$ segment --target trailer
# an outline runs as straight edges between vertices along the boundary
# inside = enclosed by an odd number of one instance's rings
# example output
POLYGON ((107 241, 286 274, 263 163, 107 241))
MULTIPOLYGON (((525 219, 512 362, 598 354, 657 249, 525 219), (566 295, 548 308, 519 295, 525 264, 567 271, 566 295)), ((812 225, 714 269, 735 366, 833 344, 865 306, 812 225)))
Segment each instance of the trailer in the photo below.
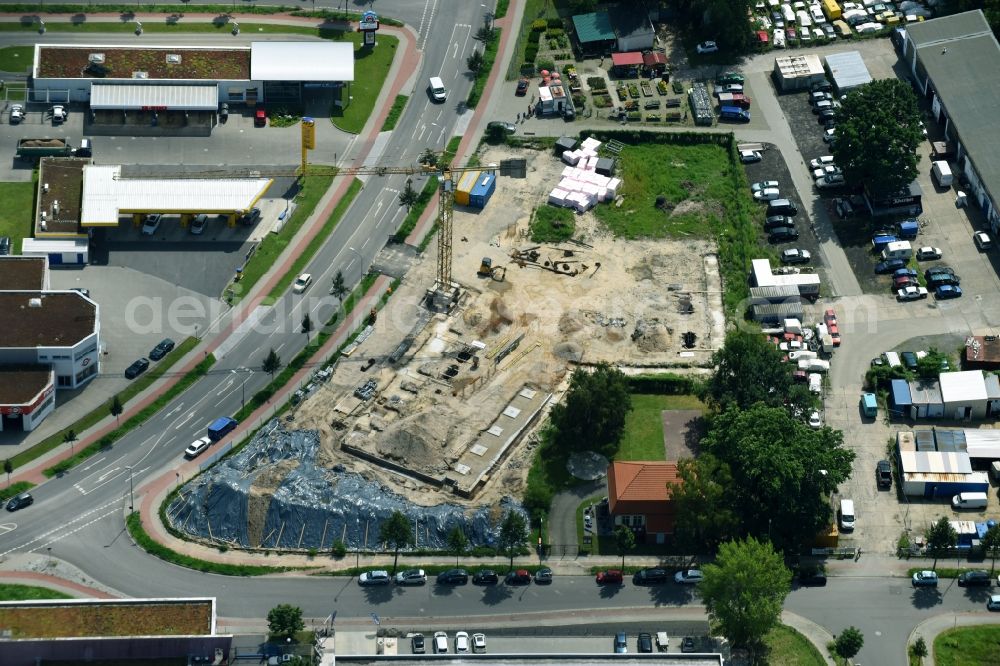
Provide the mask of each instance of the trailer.
POLYGON ((21 159, 37 162, 41 157, 69 157, 73 155, 73 149, 67 140, 59 138, 26 138, 18 140, 16 156, 21 159))

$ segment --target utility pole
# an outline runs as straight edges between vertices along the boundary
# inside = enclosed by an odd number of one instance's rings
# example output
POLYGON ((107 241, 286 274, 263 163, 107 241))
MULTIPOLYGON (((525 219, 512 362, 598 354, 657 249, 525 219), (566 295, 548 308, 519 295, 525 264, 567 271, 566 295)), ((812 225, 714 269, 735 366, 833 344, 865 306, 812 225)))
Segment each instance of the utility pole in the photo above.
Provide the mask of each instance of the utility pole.
POLYGON ((128 468, 129 474, 130 496, 130 503, 129 505, 130 511, 134 511, 134 497, 133 474, 133 469, 130 465, 128 468))

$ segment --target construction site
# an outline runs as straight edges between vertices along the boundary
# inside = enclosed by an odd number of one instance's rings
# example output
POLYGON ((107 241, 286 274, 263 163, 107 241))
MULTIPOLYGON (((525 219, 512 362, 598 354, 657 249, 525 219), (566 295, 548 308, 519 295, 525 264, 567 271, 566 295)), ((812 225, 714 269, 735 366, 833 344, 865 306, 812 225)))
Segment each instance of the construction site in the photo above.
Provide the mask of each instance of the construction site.
MULTIPOLYGON (((266 426, 241 454, 238 482, 213 468, 188 485, 201 484, 170 505, 174 526, 195 536, 225 540, 242 547, 276 547, 264 538, 277 528, 238 529, 227 537, 208 533, 192 512, 212 510, 192 495, 210 493, 212 484, 251 498, 239 500, 286 519, 296 513, 286 505, 309 505, 322 513, 339 484, 356 513, 308 527, 282 524, 281 529, 299 537, 299 543, 279 539, 281 547, 327 547, 339 537, 350 547, 372 547, 378 512, 371 507, 401 501, 416 524, 433 513, 417 543, 426 547, 444 543, 451 522, 474 515, 488 526, 469 530, 472 545, 488 545, 492 526, 499 526, 500 506, 517 506, 537 442, 537 431, 575 369, 606 361, 629 373, 704 366, 724 338, 721 280, 713 244, 700 240, 620 240, 605 229, 591 211, 576 215, 573 239, 558 243, 532 242, 530 225, 534 208, 543 206, 567 165, 550 152, 500 146, 480 153, 482 165, 516 157, 528 160, 526 179, 497 178, 495 195, 484 209, 454 208, 453 279, 461 293, 449 312, 433 312, 425 307, 427 288, 435 282, 435 251, 432 247, 415 262, 373 325, 336 362, 332 375, 311 384, 281 425, 266 426), (437 515, 442 504, 451 507, 450 518, 437 515), (308 432, 306 446, 293 430, 308 432), (307 468, 312 482, 301 479, 307 468)), ((623 205, 620 197, 597 205, 623 205)), ((247 509, 230 512, 231 516, 249 515, 247 509)), ((220 524, 226 511, 217 506, 220 524)))

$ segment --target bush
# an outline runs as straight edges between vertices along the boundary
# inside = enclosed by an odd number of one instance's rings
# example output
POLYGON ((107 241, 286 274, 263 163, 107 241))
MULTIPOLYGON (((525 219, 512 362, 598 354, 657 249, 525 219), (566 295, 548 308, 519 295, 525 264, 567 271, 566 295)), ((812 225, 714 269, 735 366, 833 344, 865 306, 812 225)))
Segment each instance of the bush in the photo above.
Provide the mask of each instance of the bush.
POLYGON ((552 17, 547 20, 547 28, 563 28, 563 23, 561 19, 557 17, 552 17))
POLYGON ((674 94, 684 94, 684 86, 682 82, 676 80, 671 83, 674 94))
POLYGON ((539 71, 544 70, 549 70, 550 72, 555 69, 555 65, 554 61, 550 58, 541 58, 536 61, 536 66, 539 71))
POLYGON ((333 544, 331 550, 333 556, 337 559, 341 559, 345 557, 347 552, 347 548, 343 541, 338 539, 333 544))
POLYGON ((531 32, 533 33, 529 33, 528 40, 528 45, 536 45, 536 46, 540 43, 541 33, 535 32, 531 32))
POLYGON ((555 39, 557 40, 561 37, 565 35, 565 31, 561 28, 549 28, 546 33, 546 37, 550 39, 555 39))
POLYGON ((554 39, 549 39, 548 41, 548 45, 551 51, 552 50, 556 50, 559 46, 558 40, 554 39))
POLYGON ((629 392, 643 394, 676 395, 690 395, 699 393, 701 383, 692 377, 670 373, 661 373, 663 374, 627 376, 629 392))
POLYGON ((661 117, 660 118, 660 114, 648 114, 645 119, 648 122, 659 122, 661 117))
POLYGON ((531 32, 544 32, 547 27, 547 23, 545 19, 538 19, 533 21, 531 27, 531 32))
POLYGON ((628 113, 626 118, 630 121, 637 121, 641 120, 641 113, 637 111, 633 111, 628 113))
POLYGON ((538 49, 537 45, 529 44, 525 50, 525 58, 528 62, 527 65, 533 73, 535 69, 534 62, 536 58, 538 53, 538 49))
POLYGON ((602 94, 598 94, 593 96, 593 103, 596 108, 607 108, 613 105, 609 96, 602 94))
POLYGON ((587 77, 586 82, 589 88, 593 91, 601 91, 607 89, 607 81, 602 77, 597 76, 595 77, 587 77))

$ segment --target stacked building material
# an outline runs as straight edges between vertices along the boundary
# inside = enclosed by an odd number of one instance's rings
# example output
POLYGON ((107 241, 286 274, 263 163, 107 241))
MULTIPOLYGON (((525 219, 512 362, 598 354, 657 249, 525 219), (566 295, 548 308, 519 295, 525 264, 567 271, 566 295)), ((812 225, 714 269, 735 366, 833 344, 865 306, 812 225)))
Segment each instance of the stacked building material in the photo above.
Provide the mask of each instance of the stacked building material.
POLYGON ((610 201, 614 199, 621 184, 621 179, 598 174, 596 170, 600 159, 596 154, 601 142, 589 137, 583 141, 579 149, 563 151, 562 158, 569 166, 563 169, 560 182, 550 193, 548 200, 550 204, 573 208, 579 212, 585 212, 601 201, 610 201))

